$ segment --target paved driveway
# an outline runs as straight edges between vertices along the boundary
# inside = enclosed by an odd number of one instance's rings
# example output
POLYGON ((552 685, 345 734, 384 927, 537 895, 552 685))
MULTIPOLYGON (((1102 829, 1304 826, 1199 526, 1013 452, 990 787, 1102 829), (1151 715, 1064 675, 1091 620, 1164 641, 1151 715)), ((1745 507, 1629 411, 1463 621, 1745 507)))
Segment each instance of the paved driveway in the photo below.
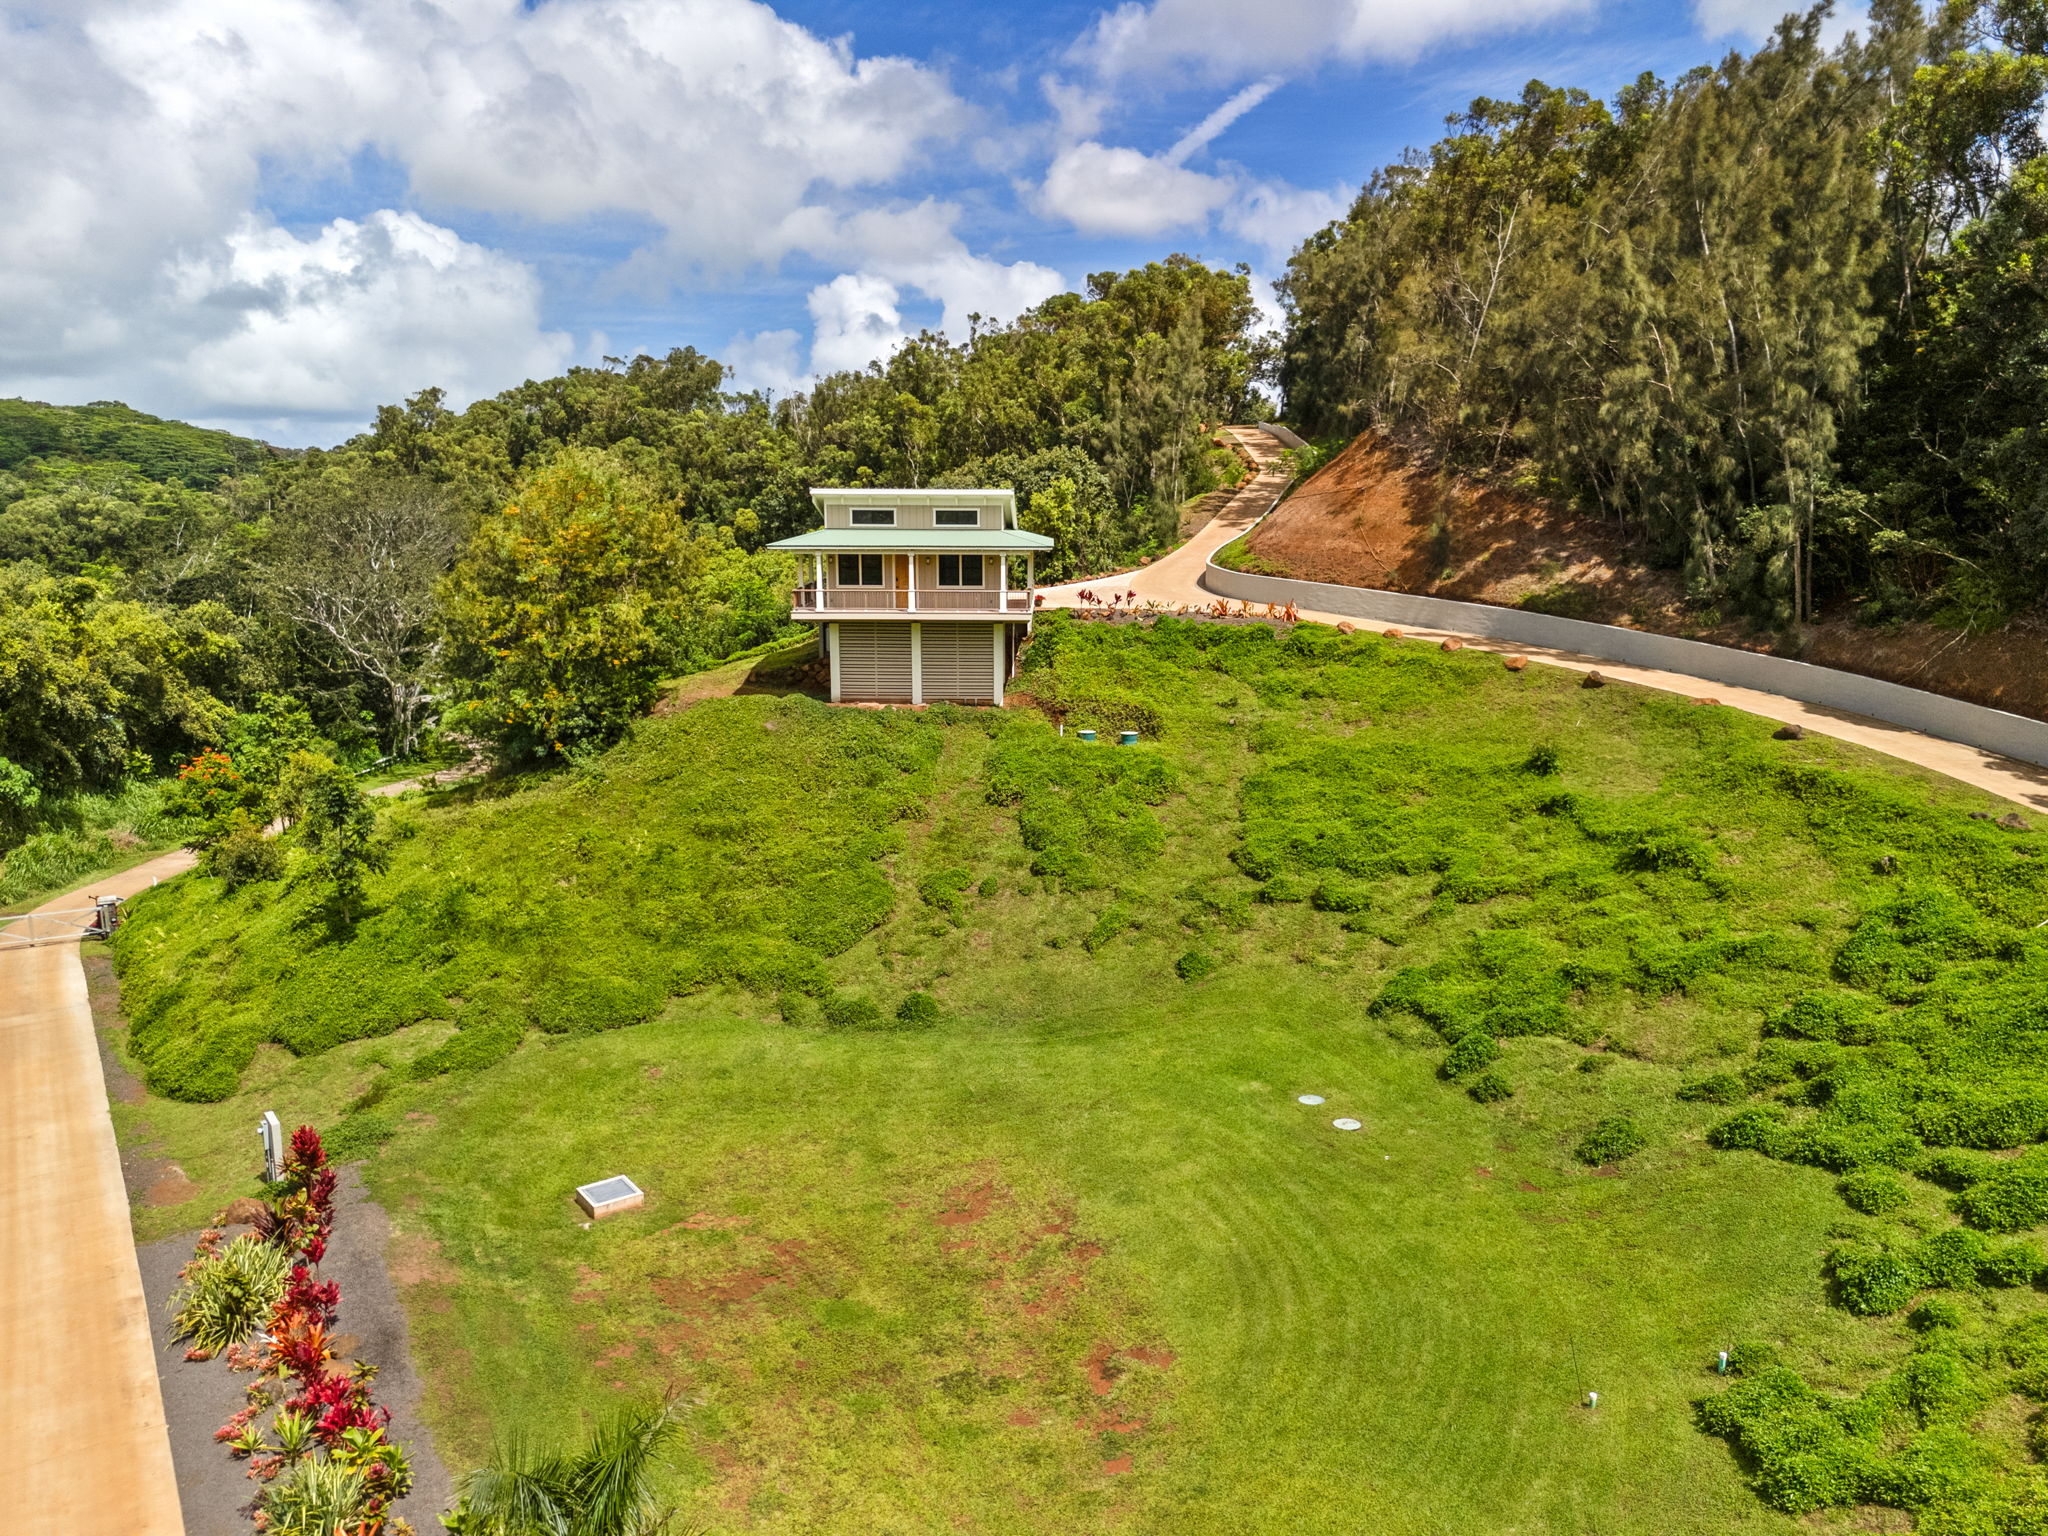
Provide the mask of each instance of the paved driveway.
MULTIPOLYGON (((41 1536, 183 1536, 183 1527, 124 1185, 76 942, 0 952, 0 1436, 18 1459, 5 1528, 41 1536)), ((88 906, 94 895, 129 895, 191 866, 188 853, 161 857, 44 905, 44 911, 88 906)))

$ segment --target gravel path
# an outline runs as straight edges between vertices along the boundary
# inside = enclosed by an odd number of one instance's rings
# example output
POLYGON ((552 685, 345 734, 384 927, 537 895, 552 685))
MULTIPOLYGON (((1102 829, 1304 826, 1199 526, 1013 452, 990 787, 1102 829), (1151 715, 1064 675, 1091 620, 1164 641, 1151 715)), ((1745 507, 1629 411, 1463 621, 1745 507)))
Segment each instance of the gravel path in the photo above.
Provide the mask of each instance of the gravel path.
MULTIPOLYGON (((1589 654, 1515 645, 1447 630, 1404 628, 1401 633, 1426 642, 1456 638, 1475 651, 1528 656, 1530 661, 1582 672, 1597 670, 1606 678, 1694 697, 1710 697, 1720 704, 1869 748, 1943 774, 2038 811, 2048 812, 2048 770, 1877 720, 1761 691, 1710 682, 1683 674, 1631 666, 1589 654)), ((1150 565, 1133 571, 1039 590, 1045 607, 1081 607, 1080 591, 1136 593, 1138 600, 1204 609, 1222 599, 1201 584, 1211 555, 1269 512, 1288 481, 1276 464, 1282 448, 1269 434, 1252 427, 1226 427, 1263 468, 1218 516, 1185 543, 1150 565)), ((1389 627, 1348 616, 1302 609, 1300 619, 1377 630, 1389 627)))

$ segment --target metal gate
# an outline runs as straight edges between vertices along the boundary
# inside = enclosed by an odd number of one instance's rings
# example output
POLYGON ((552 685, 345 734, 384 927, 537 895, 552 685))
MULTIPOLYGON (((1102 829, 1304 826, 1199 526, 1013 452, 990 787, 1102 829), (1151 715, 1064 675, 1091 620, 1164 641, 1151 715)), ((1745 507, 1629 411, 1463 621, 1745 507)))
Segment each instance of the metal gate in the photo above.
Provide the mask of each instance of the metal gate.
POLYGON ((35 912, 0 916, 0 951, 110 936, 120 921, 119 906, 121 897, 101 898, 93 907, 35 912))

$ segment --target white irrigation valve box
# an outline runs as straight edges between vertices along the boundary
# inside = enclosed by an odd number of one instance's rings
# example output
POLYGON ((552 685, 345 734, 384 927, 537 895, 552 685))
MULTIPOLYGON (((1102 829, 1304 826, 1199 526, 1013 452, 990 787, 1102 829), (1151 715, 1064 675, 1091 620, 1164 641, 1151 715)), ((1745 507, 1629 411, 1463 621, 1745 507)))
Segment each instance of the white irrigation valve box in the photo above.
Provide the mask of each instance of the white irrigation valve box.
POLYGON ((593 1220, 642 1206, 645 1198, 643 1191, 628 1177, 616 1176, 576 1188, 576 1201, 593 1220))

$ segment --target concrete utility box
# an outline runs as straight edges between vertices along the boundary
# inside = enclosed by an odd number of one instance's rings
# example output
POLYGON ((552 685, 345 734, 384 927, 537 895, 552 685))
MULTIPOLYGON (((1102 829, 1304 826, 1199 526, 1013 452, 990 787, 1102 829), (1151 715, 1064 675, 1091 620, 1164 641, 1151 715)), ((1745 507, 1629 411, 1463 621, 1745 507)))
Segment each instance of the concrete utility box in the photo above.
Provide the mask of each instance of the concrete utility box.
POLYGON ((645 1195, 631 1179, 623 1176, 614 1176, 576 1189, 576 1201, 593 1220, 642 1206, 645 1195))

